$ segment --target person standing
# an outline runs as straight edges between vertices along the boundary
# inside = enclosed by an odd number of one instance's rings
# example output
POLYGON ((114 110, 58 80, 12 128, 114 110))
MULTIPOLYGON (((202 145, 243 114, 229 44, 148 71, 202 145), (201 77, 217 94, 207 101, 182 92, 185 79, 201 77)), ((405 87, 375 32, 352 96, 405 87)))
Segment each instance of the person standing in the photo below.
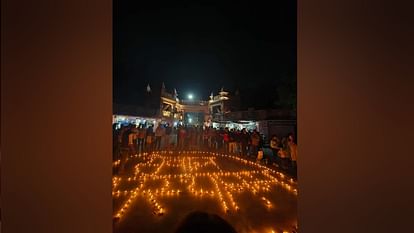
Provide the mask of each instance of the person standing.
POLYGON ((179 146, 180 150, 183 150, 185 145, 186 137, 186 131, 184 127, 180 127, 178 134, 179 140, 179 146))
POLYGON ((153 151, 153 140, 154 134, 153 127, 152 125, 148 127, 146 133, 146 137, 145 141, 146 145, 145 147, 147 152, 149 152, 149 153, 153 151))
MULTIPOLYGON (((121 129, 117 129, 116 124, 114 124, 113 127, 113 162, 117 161, 121 159, 121 140, 122 142, 121 135, 121 129)), ((115 165, 115 169, 113 170, 114 174, 117 174, 119 170, 119 165, 118 163, 116 167, 115 165)))
POLYGON ((133 134, 133 138, 134 154, 132 155, 136 155, 138 152, 138 136, 139 132, 138 125, 133 125, 132 127, 132 131, 134 135, 133 134))
POLYGON ((236 150, 237 155, 240 155, 241 153, 241 130, 239 129, 237 129, 235 134, 236 150))
POLYGON ((161 127, 161 136, 160 145, 160 149, 163 149, 165 146, 165 139, 166 131, 166 127, 167 126, 163 125, 161 127))
POLYGON ((192 136, 193 131, 192 130, 192 126, 186 126, 186 139, 185 148, 189 150, 191 150, 191 145, 190 141, 192 136))
POLYGON ((209 149, 210 151, 216 148, 215 135, 215 131, 213 127, 211 125, 208 129, 208 135, 209 149))
POLYGON ((172 127, 171 130, 171 136, 170 134, 171 140, 170 138, 172 149, 177 149, 178 145, 176 144, 178 143, 177 136, 177 129, 176 127, 172 127))
POLYGON ((160 150, 161 146, 161 142, 163 133, 163 127, 160 123, 160 126, 159 124, 155 131, 155 148, 156 150, 160 150))
POLYGON ((234 154, 236 149, 235 133, 234 129, 231 129, 228 135, 229 135, 229 153, 234 154))
POLYGON ((242 156, 247 156, 247 149, 249 141, 249 136, 245 128, 243 128, 242 133, 241 132, 240 136, 241 152, 242 156))
POLYGON ((136 139, 136 135, 133 129, 135 127, 131 127, 133 128, 131 129, 129 134, 128 135, 128 143, 129 151, 129 155, 132 156, 136 154, 135 147, 136 149, 136 142, 134 145, 134 143, 136 139))
POLYGON ((168 124, 167 124, 165 129, 164 144, 164 149, 171 149, 171 139, 172 127, 168 124))
POLYGON ((221 151, 223 146, 223 142, 222 133, 220 129, 214 129, 215 135, 216 140, 215 140, 217 144, 217 151, 221 151))
POLYGON ((130 152, 129 145, 129 135, 131 132, 130 127, 128 126, 123 126, 121 130, 120 136, 121 142, 121 155, 119 168, 119 172, 121 175, 124 171, 128 156, 130 152))
POLYGON ((207 150, 208 148, 208 129, 210 128, 206 127, 203 129, 203 135, 202 133, 203 137, 203 146, 204 150, 207 150))
POLYGON ((279 146, 279 142, 280 144, 279 140, 275 134, 271 139, 270 142, 270 147, 272 151, 272 159, 274 159, 277 164, 280 164, 280 162, 278 158, 278 153, 280 148, 279 146))
POLYGON ((138 140, 137 138, 138 144, 138 152, 141 153, 144 151, 144 143, 146 135, 146 130, 144 126, 142 125, 141 124, 139 129, 138 136, 138 140))
POLYGON ((191 127, 190 142, 190 149, 193 150, 197 149, 197 129, 195 127, 191 127))
POLYGON ((291 133, 288 137, 288 145, 290 153, 291 163, 293 171, 296 171, 297 163, 296 164, 297 156, 297 144, 295 142, 294 138, 292 134, 291 133))
POLYGON ((180 145, 180 131, 182 126, 180 125, 176 127, 176 149, 179 149, 180 145))
POLYGON ((260 136, 257 131, 256 129, 255 129, 252 134, 251 137, 251 142, 252 156, 255 158, 257 158, 259 145, 260 141, 260 136))
POLYGON ((187 125, 183 128, 185 129, 184 144, 184 149, 187 150, 188 150, 190 134, 191 134, 190 129, 191 128, 187 125))
POLYGON ((202 132, 202 127, 198 125, 196 127, 196 147, 199 151, 200 149, 200 144, 202 132))
POLYGON ((282 137, 282 147, 279 149, 278 154, 281 161, 281 165, 282 169, 287 170, 289 165, 289 157, 290 157, 289 153, 289 148, 288 144, 287 139, 285 136, 283 139, 282 137))
POLYGON ((224 150, 225 152, 229 152, 229 132, 227 127, 226 127, 223 133, 224 150))

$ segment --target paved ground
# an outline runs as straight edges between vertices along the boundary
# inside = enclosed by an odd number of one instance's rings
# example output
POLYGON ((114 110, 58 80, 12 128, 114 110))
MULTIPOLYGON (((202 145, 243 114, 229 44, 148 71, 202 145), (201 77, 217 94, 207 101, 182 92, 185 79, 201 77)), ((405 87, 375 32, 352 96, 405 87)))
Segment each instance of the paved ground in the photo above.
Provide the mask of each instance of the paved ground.
POLYGON ((113 200, 114 212, 114 233, 164 233, 173 232, 175 227, 182 218, 191 211, 200 210, 218 214, 234 226, 239 233, 256 232, 293 232, 293 228, 297 222, 297 187, 296 182, 279 172, 250 161, 231 156, 206 152, 198 152, 192 151, 179 153, 165 152, 158 152, 151 154, 145 154, 129 159, 126 168, 126 172, 122 175, 114 176, 113 200))

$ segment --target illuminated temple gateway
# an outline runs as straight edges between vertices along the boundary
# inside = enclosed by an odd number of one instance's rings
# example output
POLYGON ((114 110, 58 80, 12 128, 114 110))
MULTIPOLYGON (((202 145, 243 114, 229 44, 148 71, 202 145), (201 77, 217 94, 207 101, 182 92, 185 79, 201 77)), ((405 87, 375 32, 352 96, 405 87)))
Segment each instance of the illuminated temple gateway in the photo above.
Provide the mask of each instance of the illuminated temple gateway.
POLYGON ((192 125, 200 125, 211 126, 214 121, 222 121, 225 113, 230 111, 230 104, 234 104, 229 97, 229 93, 221 89, 218 95, 214 96, 212 92, 209 101, 201 100, 180 100, 175 89, 173 94, 167 92, 164 85, 161 90, 160 101, 160 116, 161 120, 172 124, 182 123, 192 125))
POLYGON ((199 125, 212 126, 214 122, 223 122, 225 113, 232 111, 237 110, 238 96, 237 94, 231 98, 229 93, 222 88, 217 95, 213 95, 213 91, 208 100, 189 100, 179 99, 178 93, 175 89, 172 93, 168 92, 163 84, 159 92, 153 91, 149 85, 147 87, 147 93, 144 107, 136 107, 114 106, 114 122, 122 122, 143 123, 144 120, 157 123, 168 123, 172 125, 186 124, 187 125, 199 125))
POLYGON ((113 123, 136 123, 134 124, 148 123, 156 125, 167 123, 175 126, 184 124, 186 125, 212 126, 215 128, 224 127, 240 129, 245 128, 249 130, 257 129, 266 136, 272 134, 285 135, 296 130, 296 112, 287 110, 274 109, 260 110, 249 109, 247 110, 240 110, 241 102, 238 90, 233 94, 222 88, 216 95, 212 92, 208 100, 191 99, 185 100, 180 98, 175 88, 172 92, 168 92, 164 84, 159 88, 152 89, 148 84, 146 92, 146 97, 144 106, 122 106, 114 104, 114 108, 113 123))

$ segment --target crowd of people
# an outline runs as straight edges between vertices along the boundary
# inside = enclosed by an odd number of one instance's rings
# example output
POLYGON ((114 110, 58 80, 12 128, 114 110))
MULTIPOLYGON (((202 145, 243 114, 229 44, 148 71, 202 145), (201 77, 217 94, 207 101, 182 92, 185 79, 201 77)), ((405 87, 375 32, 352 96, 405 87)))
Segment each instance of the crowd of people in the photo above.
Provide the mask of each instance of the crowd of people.
POLYGON ((201 150, 222 152, 259 160, 268 163, 272 163, 283 169, 296 171, 297 147, 293 134, 287 136, 280 139, 276 135, 272 136, 270 141, 266 143, 262 135, 256 130, 248 130, 244 129, 240 130, 235 129, 194 126, 182 126, 174 127, 168 124, 160 124, 157 128, 152 125, 137 125, 131 124, 127 125, 123 125, 118 129, 114 123, 113 128, 113 150, 114 160, 122 160, 123 156, 134 155, 145 152, 151 152, 155 150, 201 150), (271 154, 264 153, 264 146, 270 144, 271 154))

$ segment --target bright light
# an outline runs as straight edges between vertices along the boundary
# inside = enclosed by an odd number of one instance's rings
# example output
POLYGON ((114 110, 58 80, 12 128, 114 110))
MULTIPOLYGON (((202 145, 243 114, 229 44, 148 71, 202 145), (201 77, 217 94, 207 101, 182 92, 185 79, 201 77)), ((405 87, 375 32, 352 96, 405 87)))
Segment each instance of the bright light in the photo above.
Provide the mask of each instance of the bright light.
POLYGON ((189 118, 189 123, 191 123, 192 122, 192 118, 189 118))
POLYGON ((188 97, 190 100, 193 99, 193 95, 191 94, 189 94, 188 97))

